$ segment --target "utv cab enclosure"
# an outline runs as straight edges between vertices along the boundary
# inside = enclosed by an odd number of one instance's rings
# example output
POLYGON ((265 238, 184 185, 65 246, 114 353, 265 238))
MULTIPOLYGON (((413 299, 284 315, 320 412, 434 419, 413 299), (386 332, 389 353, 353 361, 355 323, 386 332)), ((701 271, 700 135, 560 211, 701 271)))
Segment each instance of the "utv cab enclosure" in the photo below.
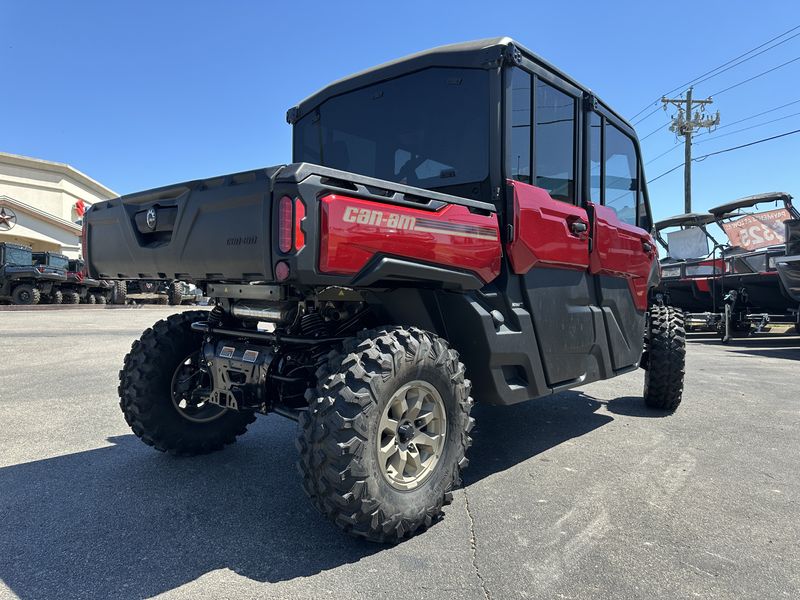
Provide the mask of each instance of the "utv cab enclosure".
POLYGON ((634 129, 584 87, 507 37, 442 47, 407 57, 335 82, 287 111, 294 133, 292 164, 177 184, 94 204, 84 220, 89 273, 97 278, 185 280, 199 284, 217 305, 211 312, 185 312, 158 323, 134 344, 121 373, 121 408, 137 436, 159 449, 185 455, 217 450, 244 432, 256 413, 274 412, 300 421, 298 443, 303 485, 317 508, 345 530, 368 539, 395 541, 428 527, 451 497, 470 442, 472 398, 495 404, 513 404, 645 367, 645 399, 650 406, 673 411, 681 400, 684 355, 682 316, 669 306, 647 306, 660 274, 639 148, 634 129))

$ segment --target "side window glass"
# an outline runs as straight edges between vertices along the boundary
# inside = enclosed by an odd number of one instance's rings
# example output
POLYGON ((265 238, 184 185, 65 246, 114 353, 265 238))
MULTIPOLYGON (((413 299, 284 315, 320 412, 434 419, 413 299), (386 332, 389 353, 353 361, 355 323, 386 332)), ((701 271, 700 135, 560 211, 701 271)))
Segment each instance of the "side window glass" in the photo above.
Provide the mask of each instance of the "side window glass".
POLYGON ((624 222, 635 226, 637 222, 637 193, 638 185, 637 178, 638 168, 635 149, 632 139, 608 122, 605 129, 605 178, 604 193, 605 205, 614 209, 619 219, 624 222))
POLYGON ((573 203, 575 199, 574 187, 575 109, 576 100, 537 78, 534 109, 535 123, 534 137, 535 149, 534 153, 535 161, 535 185, 547 190, 554 199, 573 203))
POLYGON ((644 192, 641 189, 638 194, 637 217, 638 226, 641 228, 649 231, 652 225, 650 217, 647 213, 647 209, 644 192))
POLYGON ((518 68, 514 68, 510 70, 511 78, 511 91, 512 99, 511 106, 511 154, 508 159, 512 179, 529 184, 531 183, 531 85, 532 75, 518 68))
POLYGON ((590 201, 596 204, 601 204, 601 179, 602 157, 602 118, 596 113, 592 112, 590 115, 590 131, 589 135, 590 171, 589 175, 590 191, 590 201))

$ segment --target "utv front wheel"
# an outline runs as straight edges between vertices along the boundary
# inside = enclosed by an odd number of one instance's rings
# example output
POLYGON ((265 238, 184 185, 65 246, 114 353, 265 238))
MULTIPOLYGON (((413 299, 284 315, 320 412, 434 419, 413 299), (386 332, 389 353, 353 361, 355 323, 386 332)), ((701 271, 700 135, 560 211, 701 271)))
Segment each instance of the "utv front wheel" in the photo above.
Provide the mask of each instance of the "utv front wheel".
POLYGON ((327 361, 317 372, 317 389, 308 391, 309 410, 301 416, 298 443, 303 486, 317 508, 338 526, 351 534, 379 542, 395 542, 430 527, 441 515, 442 506, 452 500, 452 491, 460 482, 460 470, 467 465, 466 451, 471 444, 469 432, 472 428, 470 386, 457 353, 442 339, 418 329, 391 328, 363 332, 357 337, 346 341, 342 352, 331 352, 327 361))
POLYGON ((199 360, 202 336, 191 329, 191 323, 208 317, 206 311, 189 311, 160 320, 151 328, 147 329, 139 340, 135 341, 120 373, 120 406, 127 422, 138 437, 158 450, 178 455, 197 455, 219 450, 246 432, 247 426, 255 420, 254 413, 233 411, 198 399, 192 394, 196 388, 209 386, 208 375, 200 369, 199 360))
POLYGON ((652 306, 649 311, 646 345, 648 354, 644 388, 644 399, 647 406, 663 410, 674 411, 681 402, 682 398, 685 368, 685 341, 684 318, 682 311, 670 306, 652 306))

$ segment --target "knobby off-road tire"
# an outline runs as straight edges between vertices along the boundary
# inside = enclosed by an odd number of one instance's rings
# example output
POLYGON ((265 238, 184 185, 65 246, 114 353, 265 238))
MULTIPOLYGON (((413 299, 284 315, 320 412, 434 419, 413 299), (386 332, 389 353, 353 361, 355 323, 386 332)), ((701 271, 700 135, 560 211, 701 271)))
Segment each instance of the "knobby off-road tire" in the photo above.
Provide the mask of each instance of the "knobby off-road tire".
POLYGON ((104 294, 96 293, 98 294, 93 294, 95 301, 96 304, 105 304, 107 303, 107 299, 104 294))
POLYGON ((475 422, 469 415, 473 403, 470 394, 471 385, 457 353, 442 339, 416 328, 393 327, 360 332, 358 336, 345 341, 341 351, 332 351, 317 372, 317 386, 306 393, 310 409, 301 415, 298 442, 300 457, 298 465, 303 478, 303 487, 319 511, 348 533, 377 542, 396 542, 428 528, 441 516, 442 506, 452 501, 452 491, 460 482, 460 472, 468 463, 465 454, 471 443, 469 433, 475 422), (381 462, 378 445, 385 435, 383 426, 390 407, 409 385, 427 388, 432 395, 424 397, 441 404, 445 416, 439 456, 428 472, 408 489, 399 489, 391 483, 381 462))
POLYGON ((61 290, 56 290, 51 293, 50 298, 50 303, 55 304, 62 304, 63 302, 63 294, 61 290))
POLYGON ((663 410, 674 411, 681 402, 684 384, 686 344, 683 312, 671 306, 652 306, 649 311, 647 338, 648 367, 645 372, 644 399, 647 406, 663 410))
POLYGON ((167 293, 168 300, 170 305, 181 305, 183 296, 182 291, 182 286, 180 282, 175 281, 170 284, 168 288, 167 293))
POLYGON ((64 292, 62 302, 65 304, 79 304, 81 300, 80 295, 76 292, 64 292))
POLYGON ((111 300, 112 304, 119 305, 123 305, 126 303, 127 293, 127 284, 125 280, 121 281, 115 281, 112 289, 111 300))
POLYGON ((35 305, 40 303, 41 299, 41 293, 39 289, 29 284, 20 284, 12 291, 12 303, 18 305, 35 305))
POLYGON ((119 375, 120 406, 127 422, 135 434, 144 442, 160 451, 183 456, 199 455, 219 450, 246 432, 247 426, 255 420, 254 413, 220 409, 220 415, 208 421, 189 420, 173 402, 172 385, 176 369, 201 348, 202 335, 190 329, 191 322, 207 318, 206 311, 187 311, 161 320, 144 332, 140 339, 134 342, 119 375))
POLYGON ((87 293, 85 297, 85 303, 93 305, 97 303, 97 299, 95 295, 90 293, 87 293))

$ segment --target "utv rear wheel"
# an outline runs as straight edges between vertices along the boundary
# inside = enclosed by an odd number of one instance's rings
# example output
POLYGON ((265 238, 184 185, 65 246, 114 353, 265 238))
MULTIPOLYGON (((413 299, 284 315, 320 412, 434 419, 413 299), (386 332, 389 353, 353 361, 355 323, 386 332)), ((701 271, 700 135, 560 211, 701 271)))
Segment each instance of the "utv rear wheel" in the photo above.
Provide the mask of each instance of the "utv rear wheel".
POLYGON ((685 369, 685 342, 684 319, 683 312, 670 306, 652 306, 649 311, 647 338, 647 368, 645 372, 644 399, 647 406, 663 410, 674 411, 681 402, 682 398, 685 369))
POLYGON ((105 304, 108 302, 107 301, 106 297, 102 294, 94 294, 95 302, 97 304, 105 304))
POLYGON ((307 392, 309 410, 301 415, 298 444, 303 485, 315 506, 338 526, 351 534, 379 542, 395 542, 428 528, 440 517, 443 505, 452 501, 452 491, 460 482, 460 470, 468 464, 465 454, 471 443, 469 434, 474 422, 469 415, 472 403, 469 393, 471 387, 457 353, 442 339, 418 329, 389 328, 362 332, 344 343, 342 352, 331 352, 326 362, 317 372, 318 387, 307 392))
POLYGON ((85 303, 90 304, 96 304, 97 300, 95 295, 93 294, 87 294, 85 297, 85 303))
POLYGON ((167 292, 168 300, 170 305, 180 305, 182 301, 183 294, 182 293, 182 284, 177 281, 173 281, 169 286, 167 292))
POLYGON ((12 302, 17 305, 34 305, 39 303, 41 299, 41 295, 40 290, 29 284, 22 284, 13 289, 12 296, 12 302))
POLYGON ((190 328, 192 322, 207 318, 208 313, 204 311, 190 311, 170 316, 146 330, 140 339, 135 341, 120 373, 120 406, 127 422, 138 437, 158 450, 184 456, 203 454, 221 449, 246 432, 247 426, 255 420, 253 412, 238 412, 193 398, 192 392, 195 388, 208 386, 207 374, 200 370, 198 362, 203 336, 190 328))
POLYGON ((122 305, 126 304, 127 290, 127 286, 126 281, 115 281, 112 290, 111 303, 117 305, 122 305))
POLYGON ((80 304, 80 295, 76 292, 63 292, 63 304, 80 304))
POLYGON ((63 294, 60 290, 56 290, 51 293, 50 298, 50 302, 53 304, 62 304, 63 302, 63 294))

